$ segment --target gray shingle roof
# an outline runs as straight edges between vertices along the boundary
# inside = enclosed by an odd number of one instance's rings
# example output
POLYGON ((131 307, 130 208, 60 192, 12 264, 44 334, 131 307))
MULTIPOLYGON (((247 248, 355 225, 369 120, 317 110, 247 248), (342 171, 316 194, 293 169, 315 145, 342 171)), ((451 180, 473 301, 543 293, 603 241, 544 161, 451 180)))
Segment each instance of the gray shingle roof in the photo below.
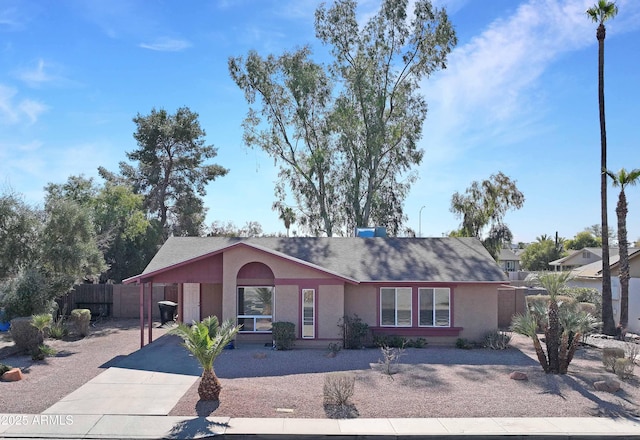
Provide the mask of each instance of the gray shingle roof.
POLYGON ((507 281, 504 273, 486 250, 479 240, 472 238, 361 238, 357 237, 339 238, 281 238, 273 237, 251 238, 203 237, 170 237, 162 247, 141 275, 148 275, 191 260, 211 254, 241 243, 320 267, 324 270, 359 282, 380 281, 482 282, 498 282, 507 281))

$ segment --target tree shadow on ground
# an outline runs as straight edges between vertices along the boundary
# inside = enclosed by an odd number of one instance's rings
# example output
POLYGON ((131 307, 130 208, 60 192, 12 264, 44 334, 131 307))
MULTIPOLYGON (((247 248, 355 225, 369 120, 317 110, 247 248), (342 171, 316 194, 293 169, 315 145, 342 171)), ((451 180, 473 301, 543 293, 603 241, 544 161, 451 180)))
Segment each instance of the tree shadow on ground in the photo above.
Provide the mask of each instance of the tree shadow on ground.
POLYGON ((324 403, 324 411, 328 418, 333 419, 348 419, 355 418, 359 417, 359 413, 355 405, 351 404, 332 404, 324 403))
POLYGON ((227 423, 222 423, 209 420, 205 417, 199 417, 191 419, 185 420, 176 423, 166 437, 172 439, 205 438, 213 437, 224 434, 225 429, 231 426, 227 423))

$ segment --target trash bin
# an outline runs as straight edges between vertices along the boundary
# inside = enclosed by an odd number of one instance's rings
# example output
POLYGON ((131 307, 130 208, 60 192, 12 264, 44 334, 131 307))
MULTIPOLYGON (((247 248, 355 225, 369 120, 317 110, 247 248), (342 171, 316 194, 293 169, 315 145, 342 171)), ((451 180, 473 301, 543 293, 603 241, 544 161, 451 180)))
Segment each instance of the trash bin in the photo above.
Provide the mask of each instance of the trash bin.
POLYGON ((177 308, 178 304, 174 302, 170 301, 159 301, 158 303, 160 311, 161 325, 163 325, 168 322, 175 321, 175 317, 177 313, 177 308))

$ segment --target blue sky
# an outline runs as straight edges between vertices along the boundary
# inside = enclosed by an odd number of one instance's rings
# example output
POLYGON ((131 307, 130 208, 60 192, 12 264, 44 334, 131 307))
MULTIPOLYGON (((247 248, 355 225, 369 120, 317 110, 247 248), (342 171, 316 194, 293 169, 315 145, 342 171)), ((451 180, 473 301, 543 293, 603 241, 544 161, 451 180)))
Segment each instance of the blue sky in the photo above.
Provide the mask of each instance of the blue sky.
MULTIPOLYGON (((276 171, 271 157, 243 145, 241 123, 248 109, 244 96, 228 75, 227 57, 243 55, 253 49, 264 55, 277 54, 309 43, 320 61, 327 51, 314 39, 313 16, 319 0, 222 0, 189 2, 132 0, 0 0, 0 184, 24 195, 29 204, 43 204, 43 187, 49 182, 63 183, 71 175, 97 176, 98 165, 116 172, 127 151, 135 149, 133 116, 149 113, 153 107, 174 111, 183 105, 198 113, 209 142, 219 149, 215 162, 230 169, 230 173, 209 185, 205 203, 209 210, 207 221, 231 221, 240 227, 248 221, 259 221, 266 232, 284 232, 284 226, 271 209, 276 171)), ((405 204, 408 225, 425 236, 440 236, 458 227, 459 221, 449 210, 452 193, 464 191, 471 182, 501 171, 515 179, 526 200, 523 208, 505 216, 516 241, 532 241, 541 234, 569 237, 600 220, 599 183, 600 152, 597 97, 597 54, 596 27, 583 13, 596 0, 440 0, 434 3, 447 8, 460 40, 445 69, 423 82, 421 90, 430 105, 421 143, 425 153, 419 176, 405 204)), ((640 1, 618 0, 620 14, 607 25, 605 78, 609 169, 640 168, 640 1)), ((629 239, 640 239, 640 187, 629 188, 629 239)), ((609 189, 609 225, 616 225, 615 208, 618 189, 609 189)), ((361 0, 359 10, 363 19, 378 7, 379 1, 361 0)))

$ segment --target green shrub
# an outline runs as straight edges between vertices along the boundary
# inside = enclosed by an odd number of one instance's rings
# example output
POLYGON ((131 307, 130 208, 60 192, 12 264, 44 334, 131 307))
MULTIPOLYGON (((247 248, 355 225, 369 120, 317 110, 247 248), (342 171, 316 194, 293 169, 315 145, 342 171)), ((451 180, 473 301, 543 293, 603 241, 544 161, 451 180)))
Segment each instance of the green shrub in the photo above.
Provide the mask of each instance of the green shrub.
POLYGON ((328 348, 329 351, 332 356, 334 357, 341 351, 342 347, 339 343, 331 342, 333 343, 329 343, 328 348))
POLYGON ((31 352, 37 349, 39 345, 43 343, 44 339, 43 335, 37 328, 32 325, 32 317, 19 317, 11 320, 10 334, 17 348, 22 351, 27 351, 31 352))
POLYGON ((272 334, 274 342, 274 348, 277 350, 290 350, 293 346, 296 338, 295 331, 295 325, 290 322, 274 322, 272 326, 272 334))
POLYGON ((401 336, 393 335, 379 335, 374 337, 373 342, 376 347, 380 347, 403 348, 409 346, 409 341, 405 338, 401 336))
POLYGON ((419 337, 418 338, 408 341, 407 345, 408 347, 419 348, 424 348, 427 344, 427 342, 425 338, 419 337))
POLYGON ((71 320, 74 326, 75 331, 81 336, 84 337, 89 334, 89 329, 91 317, 91 311, 88 309, 75 309, 71 311, 71 320))
POLYGON ((44 357, 53 356, 56 354, 56 350, 44 344, 40 344, 38 347, 33 349, 31 353, 31 356, 33 360, 43 360, 46 358, 44 357))
POLYGON ((343 339, 343 347, 346 349, 358 349, 363 348, 365 339, 369 333, 369 328, 368 324, 364 323, 361 318, 354 314, 353 316, 348 316, 346 315, 341 318, 338 324, 342 331, 343 339))
POLYGON ((56 294, 49 281, 45 275, 40 271, 36 269, 27 269, 20 272, 17 277, 4 283, 0 289, 3 293, 1 301, 6 313, 6 319, 10 320, 17 317, 25 317, 43 313, 50 313, 54 308, 56 294))
POLYGON ((463 349, 471 349, 473 346, 467 339, 463 338, 457 338, 455 345, 456 348, 463 349))
POLYGON ((0 376, 1 376, 6 372, 12 369, 13 368, 12 366, 0 363, 0 376))

